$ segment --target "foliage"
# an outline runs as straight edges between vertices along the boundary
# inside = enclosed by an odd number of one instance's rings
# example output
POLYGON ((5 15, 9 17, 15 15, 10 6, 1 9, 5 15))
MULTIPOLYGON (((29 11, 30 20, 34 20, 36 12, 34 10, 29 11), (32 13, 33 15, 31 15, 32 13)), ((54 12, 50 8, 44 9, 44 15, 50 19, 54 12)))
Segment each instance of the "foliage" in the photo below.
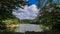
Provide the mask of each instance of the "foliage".
MULTIPOLYGON (((20 23, 20 20, 13 15, 12 13, 12 9, 16 9, 14 8, 19 7, 23 8, 20 6, 23 6, 27 3, 25 1, 21 0, 0 0, 0 30, 2 31, 8 28, 5 26, 11 24, 16 24, 20 23)), ((7 29, 7 31, 8 31, 8 30, 7 29)))
POLYGON ((1 21, 4 22, 6 24, 18 24, 20 20, 16 19, 7 19, 9 20, 5 20, 1 21))
POLYGON ((20 6, 23 5, 25 5, 25 2, 22 0, 0 0, 0 20, 11 18, 15 18, 14 17, 12 14, 12 9, 16 8, 16 6, 22 7, 20 6), (20 4, 21 4, 22 5, 20 5, 20 4))
POLYGON ((40 12, 40 15, 38 20, 36 21, 39 22, 41 24, 42 24, 47 27, 47 26, 51 29, 55 29, 53 30, 57 29, 60 30, 59 27, 60 29, 60 7, 56 6, 60 4, 52 3, 51 3, 47 6, 46 6, 43 8, 42 9, 40 12))

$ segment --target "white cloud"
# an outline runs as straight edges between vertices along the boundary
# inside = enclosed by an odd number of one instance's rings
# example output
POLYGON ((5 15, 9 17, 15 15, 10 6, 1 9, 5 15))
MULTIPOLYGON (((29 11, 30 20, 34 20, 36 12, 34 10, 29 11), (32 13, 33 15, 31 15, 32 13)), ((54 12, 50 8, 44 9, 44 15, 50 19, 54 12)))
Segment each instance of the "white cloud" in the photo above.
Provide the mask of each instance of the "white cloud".
POLYGON ((22 8, 18 8, 18 10, 13 9, 12 14, 13 12, 13 16, 14 14, 17 18, 22 19, 35 19, 37 16, 39 12, 39 10, 36 5, 33 5, 29 6, 25 5, 23 8, 22 10, 22 8))

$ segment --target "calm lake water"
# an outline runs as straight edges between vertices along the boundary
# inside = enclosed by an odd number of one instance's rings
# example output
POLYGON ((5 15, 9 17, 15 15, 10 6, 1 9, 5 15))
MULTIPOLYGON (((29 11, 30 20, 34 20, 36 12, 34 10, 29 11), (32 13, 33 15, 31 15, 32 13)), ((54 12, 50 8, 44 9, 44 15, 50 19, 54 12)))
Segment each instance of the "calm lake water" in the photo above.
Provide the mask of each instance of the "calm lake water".
POLYGON ((20 24, 19 27, 14 31, 16 32, 20 32, 25 33, 26 31, 30 31, 39 32, 43 31, 42 27, 41 29, 42 25, 30 24, 20 24))

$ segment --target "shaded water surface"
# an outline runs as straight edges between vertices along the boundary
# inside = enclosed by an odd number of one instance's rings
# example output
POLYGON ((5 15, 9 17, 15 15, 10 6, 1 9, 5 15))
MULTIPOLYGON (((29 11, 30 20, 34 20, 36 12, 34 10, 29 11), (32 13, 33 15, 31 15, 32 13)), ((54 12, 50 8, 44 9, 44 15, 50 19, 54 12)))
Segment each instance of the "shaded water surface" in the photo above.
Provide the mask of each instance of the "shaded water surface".
POLYGON ((29 31, 40 32, 44 30, 40 28, 43 26, 42 25, 30 24, 20 24, 19 27, 14 31, 16 32, 20 32, 25 33, 23 32, 29 31))

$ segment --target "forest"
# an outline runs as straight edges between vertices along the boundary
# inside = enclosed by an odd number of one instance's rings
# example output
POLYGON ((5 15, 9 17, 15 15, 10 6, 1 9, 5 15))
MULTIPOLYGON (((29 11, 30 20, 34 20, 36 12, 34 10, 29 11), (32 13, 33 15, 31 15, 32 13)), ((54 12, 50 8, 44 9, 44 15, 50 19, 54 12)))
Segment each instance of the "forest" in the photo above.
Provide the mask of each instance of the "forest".
POLYGON ((58 2, 53 2, 52 0, 47 0, 45 1, 45 0, 43 0, 43 2, 42 3, 43 5, 41 5, 40 1, 42 1, 42 0, 38 0, 38 3, 37 6, 38 8, 41 8, 41 10, 39 11, 39 14, 38 17, 35 19, 34 20, 28 20, 28 19, 27 20, 22 20, 17 18, 15 15, 12 14, 12 9, 16 9, 16 7, 19 7, 22 8, 22 6, 29 5, 28 2, 22 0, 0 0, 0 32, 14 32, 15 29, 17 28, 18 25, 24 23, 24 24, 27 24, 27 23, 32 23, 32 24, 39 24, 39 25, 42 24, 43 26, 46 26, 42 28, 44 29, 44 31, 60 31, 60 1, 58 0, 58 2), (45 27, 49 27, 49 30, 45 29, 45 27), (47 2, 46 1, 47 1, 47 2))

